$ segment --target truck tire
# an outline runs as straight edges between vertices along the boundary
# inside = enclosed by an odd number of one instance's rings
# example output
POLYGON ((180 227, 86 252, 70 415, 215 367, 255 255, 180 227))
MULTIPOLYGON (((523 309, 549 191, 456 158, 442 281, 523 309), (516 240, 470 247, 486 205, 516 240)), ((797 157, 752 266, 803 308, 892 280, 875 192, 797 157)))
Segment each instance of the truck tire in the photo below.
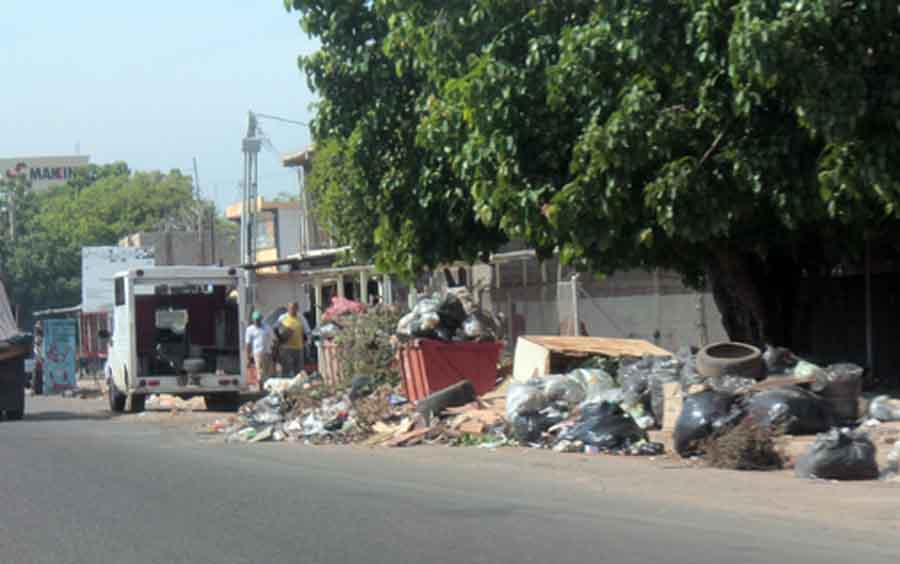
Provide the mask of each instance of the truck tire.
POLYGON ((762 353, 758 348, 744 343, 734 342, 722 342, 709 345, 700 350, 696 359, 696 370, 704 379, 713 379, 728 375, 732 375, 760 380, 765 377, 765 367, 762 357, 762 353))
POLYGON ((128 405, 128 409, 130 413, 139 413, 145 410, 146 395, 142 394, 132 394, 130 397, 130 404, 128 405))
POLYGON ((111 382, 108 391, 109 406, 112 413, 121 413, 124 411, 127 397, 118 391, 111 382))
POLYGON ((207 411, 235 412, 240 408, 240 397, 239 393, 235 392, 233 393, 227 393, 208 395, 204 397, 205 402, 207 407, 207 411))
POLYGON ((6 411, 7 421, 18 421, 23 419, 24 415, 23 410, 10 410, 6 411))

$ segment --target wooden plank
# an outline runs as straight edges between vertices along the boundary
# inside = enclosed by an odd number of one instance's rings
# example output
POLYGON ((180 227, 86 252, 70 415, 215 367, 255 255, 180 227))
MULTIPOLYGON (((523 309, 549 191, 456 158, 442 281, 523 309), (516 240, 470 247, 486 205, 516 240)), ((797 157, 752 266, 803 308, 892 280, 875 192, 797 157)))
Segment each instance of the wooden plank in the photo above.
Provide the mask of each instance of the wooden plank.
POLYGON ((402 433, 385 442, 385 446, 394 447, 402 446, 416 439, 420 439, 424 437, 433 430, 431 427, 426 427, 421 429, 411 431, 406 433, 402 433))
POLYGON ((663 395, 664 396, 662 430, 665 431, 674 431, 677 420, 681 413, 683 404, 683 398, 681 388, 681 384, 677 382, 663 384, 663 395))
POLYGON ((757 383, 742 393, 758 392, 788 386, 813 384, 818 379, 814 376, 788 376, 786 377, 770 377, 757 383))
POLYGON ((485 426, 484 422, 472 420, 471 421, 467 421, 459 425, 456 429, 462 433, 466 433, 476 435, 480 435, 484 434, 485 426))
POLYGON ((538 345, 553 352, 568 353, 577 353, 600 354, 613 357, 626 356, 641 356, 645 355, 662 356, 672 356, 672 353, 647 341, 638 339, 626 339, 595 337, 556 336, 530 336, 520 337, 517 343, 517 361, 518 359, 518 350, 523 341, 532 345, 538 345))

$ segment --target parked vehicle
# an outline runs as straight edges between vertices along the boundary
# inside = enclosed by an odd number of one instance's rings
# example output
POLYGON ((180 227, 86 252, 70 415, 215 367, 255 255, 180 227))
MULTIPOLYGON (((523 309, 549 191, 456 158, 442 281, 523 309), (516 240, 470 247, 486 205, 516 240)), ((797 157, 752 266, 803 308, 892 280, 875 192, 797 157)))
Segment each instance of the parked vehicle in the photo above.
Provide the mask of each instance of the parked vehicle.
POLYGON ((31 335, 20 332, 14 320, 3 282, 0 279, 0 410, 4 413, 7 420, 18 420, 23 418, 25 407, 25 387, 26 383, 25 364, 25 358, 30 354, 32 343, 31 335))
POLYGON ((246 359, 241 337, 246 323, 244 274, 233 268, 161 266, 131 269, 116 276, 114 282, 115 298, 111 333, 104 331, 102 337, 111 338, 105 370, 110 407, 113 412, 141 412, 149 394, 170 394, 185 398, 203 395, 209 408, 215 410, 236 410, 239 404, 240 393, 246 386, 246 359))

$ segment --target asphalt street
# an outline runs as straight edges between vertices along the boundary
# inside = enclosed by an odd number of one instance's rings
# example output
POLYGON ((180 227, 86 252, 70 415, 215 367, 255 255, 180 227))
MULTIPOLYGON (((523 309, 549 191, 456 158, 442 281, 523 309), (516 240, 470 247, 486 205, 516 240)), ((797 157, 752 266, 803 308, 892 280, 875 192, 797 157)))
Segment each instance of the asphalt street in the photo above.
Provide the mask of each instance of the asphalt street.
MULTIPOLYGON (((67 412, 49 399, 30 398, 26 421, 0 423, 0 459, 3 463, 0 522, 0 560, 11 563, 373 563, 524 563, 531 562, 690 563, 804 563, 897 562, 900 536, 840 526, 840 514, 824 520, 786 515, 774 516, 685 501, 689 496, 648 495, 649 490, 665 491, 661 470, 646 490, 599 478, 602 473, 613 475, 615 461, 598 461, 595 468, 573 473, 536 463, 523 454, 488 453, 474 449, 444 449, 433 455, 427 451, 351 448, 320 448, 280 444, 228 445, 173 426, 109 419, 99 414, 67 412)), ((697 496, 715 496, 700 485, 697 496)), ((897 498, 897 489, 884 491, 897 498)))

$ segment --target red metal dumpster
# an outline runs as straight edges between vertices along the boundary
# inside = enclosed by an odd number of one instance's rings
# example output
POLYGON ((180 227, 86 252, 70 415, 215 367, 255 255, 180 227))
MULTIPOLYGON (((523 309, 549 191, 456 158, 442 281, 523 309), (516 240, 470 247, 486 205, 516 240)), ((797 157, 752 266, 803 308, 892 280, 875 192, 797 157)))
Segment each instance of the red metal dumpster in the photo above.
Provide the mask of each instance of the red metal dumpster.
POLYGON ((401 344, 397 357, 403 379, 405 392, 409 400, 416 401, 465 379, 470 381, 478 395, 483 395, 494 388, 497 376, 497 362, 504 346, 504 342, 448 342, 436 340, 418 339, 401 344))

